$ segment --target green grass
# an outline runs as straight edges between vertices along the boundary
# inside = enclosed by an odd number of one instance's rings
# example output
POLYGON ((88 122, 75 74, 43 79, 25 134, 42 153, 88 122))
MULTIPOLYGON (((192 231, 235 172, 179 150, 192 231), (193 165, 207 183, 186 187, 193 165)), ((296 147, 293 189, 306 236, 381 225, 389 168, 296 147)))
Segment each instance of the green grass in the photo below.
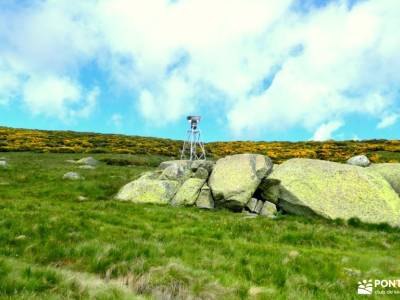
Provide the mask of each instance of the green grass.
POLYGON ((398 279, 400 275, 400 230, 381 226, 364 226, 353 220, 349 226, 342 223, 296 217, 286 215, 274 220, 264 218, 246 219, 244 215, 223 211, 205 211, 192 208, 176 208, 168 206, 139 205, 114 201, 112 197, 122 185, 138 177, 140 173, 153 168, 163 157, 96 154, 92 156, 105 162, 94 170, 82 170, 64 160, 83 157, 76 154, 3 153, 11 167, 4 169, 0 167, 0 298, 13 299, 197 299, 356 299, 357 281, 363 279, 398 279), (61 178, 67 171, 77 171, 86 178, 82 181, 66 181, 61 178), (141 163, 124 165, 104 163, 114 159, 141 163), (79 196, 87 197, 88 201, 78 201, 79 196), (254 297, 254 291, 260 292, 254 297))
POLYGON ((400 152, 381 151, 380 151, 377 151, 376 153, 379 158, 380 161, 385 162, 396 162, 400 161, 400 152))

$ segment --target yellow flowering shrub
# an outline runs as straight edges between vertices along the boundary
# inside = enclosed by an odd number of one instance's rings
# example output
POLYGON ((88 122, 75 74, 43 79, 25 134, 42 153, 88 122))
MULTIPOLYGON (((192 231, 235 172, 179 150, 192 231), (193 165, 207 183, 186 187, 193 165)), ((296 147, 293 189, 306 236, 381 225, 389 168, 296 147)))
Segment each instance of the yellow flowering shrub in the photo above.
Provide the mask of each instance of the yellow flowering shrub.
MULTIPOLYGON (((0 151, 27 151, 61 153, 109 153, 132 154, 151 154, 178 157, 182 146, 182 141, 166 139, 124 135, 85 133, 66 131, 45 131, 0 127, 0 151)), ((366 154, 372 162, 400 162, 400 140, 370 140, 368 141, 336 141, 316 142, 312 141, 300 142, 256 142, 248 141, 214 142, 205 144, 208 157, 215 158, 241 153, 257 153, 267 155, 277 164, 294 157, 319 159, 342 162, 354 155, 366 154)))

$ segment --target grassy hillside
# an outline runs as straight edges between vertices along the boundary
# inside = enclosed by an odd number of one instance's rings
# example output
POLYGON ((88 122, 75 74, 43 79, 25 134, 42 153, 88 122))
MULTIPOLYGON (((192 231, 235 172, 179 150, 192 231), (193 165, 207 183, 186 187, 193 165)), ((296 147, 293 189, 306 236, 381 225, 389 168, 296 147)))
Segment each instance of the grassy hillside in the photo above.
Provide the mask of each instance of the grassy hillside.
POLYGON ((133 165, 121 166, 103 163, 94 170, 83 170, 64 161, 83 156, 78 154, 26 153, 9 153, 1 153, 9 162, 9 168, 0 168, 0 298, 13 299, 262 299, 357 299, 356 289, 358 280, 373 278, 383 279, 398 278, 400 271, 400 230, 379 226, 365 226, 353 221, 350 225, 334 222, 309 219, 284 215, 275 220, 263 218, 247 219, 244 215, 223 211, 204 211, 193 208, 175 208, 167 206, 138 205, 115 201, 111 198, 123 184, 135 178, 142 172, 151 169, 166 157, 161 156, 94 154, 95 158, 108 162, 116 159, 132 161, 133 165), (61 176, 68 171, 78 171, 86 178, 82 181, 64 181, 61 176))
MULTIPOLYGON (((132 136, 73 132, 67 131, 45 131, 16 129, 0 127, 0 151, 25 151, 63 153, 105 153, 128 154, 150 154, 178 157, 183 142, 166 139, 132 136)), ((229 142, 215 142, 206 144, 208 155, 215 158, 222 157, 227 155, 247 152, 264 154, 269 156, 277 163, 293 157, 315 158, 341 162, 356 154, 367 154, 372 162, 400 162, 400 140, 371 140, 357 142, 353 141, 303 142, 251 142, 247 141, 229 142)))

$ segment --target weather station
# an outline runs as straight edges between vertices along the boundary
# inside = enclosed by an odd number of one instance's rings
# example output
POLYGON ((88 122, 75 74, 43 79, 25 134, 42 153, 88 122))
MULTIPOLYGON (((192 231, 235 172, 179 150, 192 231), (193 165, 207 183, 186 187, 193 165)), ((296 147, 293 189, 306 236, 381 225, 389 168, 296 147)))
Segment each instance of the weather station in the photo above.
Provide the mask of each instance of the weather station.
POLYGON ((184 142, 183 147, 181 153, 181 159, 183 160, 187 159, 191 161, 196 160, 206 160, 206 154, 203 142, 201 140, 201 132, 198 127, 201 120, 201 116, 188 116, 187 119, 190 125, 190 129, 187 130, 187 138, 184 142))

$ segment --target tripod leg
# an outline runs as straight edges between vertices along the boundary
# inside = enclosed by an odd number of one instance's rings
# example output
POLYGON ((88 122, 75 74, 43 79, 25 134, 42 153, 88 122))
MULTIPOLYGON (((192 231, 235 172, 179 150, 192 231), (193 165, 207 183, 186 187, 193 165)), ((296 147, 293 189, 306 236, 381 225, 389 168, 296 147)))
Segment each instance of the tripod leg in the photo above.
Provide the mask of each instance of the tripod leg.
POLYGON ((197 143, 200 149, 200 153, 201 152, 199 157, 197 158, 200 159, 204 159, 205 161, 206 157, 204 145, 201 141, 201 133, 199 129, 198 133, 198 136, 197 143))
MULTIPOLYGON (((191 133, 189 129, 187 132, 187 137, 185 141, 184 142, 181 154, 181 160, 183 160, 187 158, 186 153, 191 142, 190 141, 191 137, 191 133)), ((190 152, 189 154, 190 157, 190 152)), ((190 151, 190 149, 188 150, 190 151)))
POLYGON ((191 161, 195 159, 195 134, 192 129, 191 134, 191 140, 190 155, 190 159, 191 161))
POLYGON ((203 143, 201 141, 201 134, 200 130, 196 129, 196 130, 192 129, 187 131, 187 140, 185 141, 184 142, 181 154, 181 160, 186 159, 186 152, 189 151, 188 157, 190 161, 194 160, 198 160, 201 159, 205 160, 206 158, 205 148, 203 143))

